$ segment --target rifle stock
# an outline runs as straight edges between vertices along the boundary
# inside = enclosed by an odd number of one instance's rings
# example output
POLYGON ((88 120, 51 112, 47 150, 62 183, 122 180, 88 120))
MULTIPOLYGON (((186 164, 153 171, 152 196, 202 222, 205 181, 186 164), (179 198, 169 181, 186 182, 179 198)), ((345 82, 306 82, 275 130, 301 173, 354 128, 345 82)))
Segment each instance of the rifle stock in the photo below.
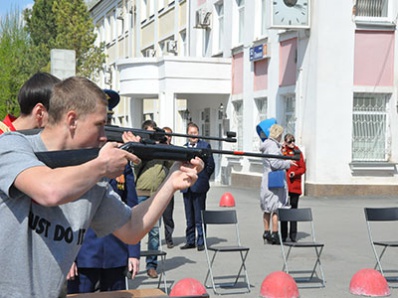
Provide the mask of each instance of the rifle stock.
MULTIPOLYGON (((287 156, 256 153, 237 151, 231 151, 193 148, 189 148, 178 146, 162 144, 155 144, 157 145, 133 142, 129 142, 122 145, 120 148, 136 155, 142 160, 151 160, 153 159, 179 161, 188 161, 197 156, 205 160, 210 154, 222 154, 242 156, 248 156, 265 158, 288 159, 299 160, 300 156, 287 156)), ((99 153, 100 148, 69 150, 37 152, 35 153, 39 160, 46 164, 49 168, 54 168, 79 165, 89 161, 97 157, 99 153)))

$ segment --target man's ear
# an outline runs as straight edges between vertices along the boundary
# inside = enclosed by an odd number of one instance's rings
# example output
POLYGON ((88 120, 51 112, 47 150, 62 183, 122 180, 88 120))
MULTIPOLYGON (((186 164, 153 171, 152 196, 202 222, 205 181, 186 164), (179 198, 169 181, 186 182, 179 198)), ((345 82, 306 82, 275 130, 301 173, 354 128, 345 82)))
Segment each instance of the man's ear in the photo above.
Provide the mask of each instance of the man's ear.
POLYGON ((47 109, 45 107, 42 103, 37 103, 32 110, 32 114, 36 123, 36 124, 38 127, 42 127, 43 126, 43 122, 45 119, 45 114, 47 113, 47 109))
POLYGON ((77 126, 77 113, 74 111, 72 110, 68 112, 66 118, 67 124, 70 129, 75 130, 77 126))

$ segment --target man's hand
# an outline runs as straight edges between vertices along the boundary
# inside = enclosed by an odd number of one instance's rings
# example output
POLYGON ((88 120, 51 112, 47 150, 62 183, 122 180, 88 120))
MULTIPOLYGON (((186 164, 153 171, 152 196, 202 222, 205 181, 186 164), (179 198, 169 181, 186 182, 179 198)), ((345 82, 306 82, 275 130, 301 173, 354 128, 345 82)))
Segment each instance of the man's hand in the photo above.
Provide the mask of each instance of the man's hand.
POLYGON ((194 184, 198 178, 197 174, 203 170, 204 164, 203 160, 196 156, 195 159, 191 159, 190 162, 175 162, 170 170, 171 180, 175 189, 178 190, 186 189, 194 184))
POLYGON ((107 142, 101 149, 99 153, 98 160, 102 163, 103 167, 99 169, 103 175, 102 176, 112 179, 116 178, 122 174, 128 161, 131 161, 135 163, 139 163, 140 159, 135 155, 125 150, 119 148, 120 144, 113 142, 107 142))
POLYGON ((124 131, 122 135, 122 139, 124 143, 131 142, 139 142, 141 141, 141 137, 139 136, 134 135, 131 131, 124 131))
POLYGON ((137 273, 139 272, 140 262, 138 258, 129 258, 128 263, 128 270, 131 274, 131 279, 134 279, 137 273))
POLYGON ((67 275, 66 279, 69 280, 74 280, 75 278, 78 274, 78 270, 77 266, 75 262, 74 261, 67 275))

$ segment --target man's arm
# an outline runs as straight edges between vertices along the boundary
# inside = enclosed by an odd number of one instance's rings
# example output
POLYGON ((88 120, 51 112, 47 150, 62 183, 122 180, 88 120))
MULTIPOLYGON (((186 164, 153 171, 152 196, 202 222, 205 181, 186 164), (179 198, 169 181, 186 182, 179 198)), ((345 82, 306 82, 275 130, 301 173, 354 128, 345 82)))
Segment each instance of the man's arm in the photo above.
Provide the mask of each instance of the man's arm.
POLYGON ((160 217, 163 213, 170 200, 176 191, 188 188, 196 182, 198 173, 203 170, 204 164, 202 160, 198 157, 187 163, 175 162, 165 180, 158 189, 156 193, 149 199, 132 208, 132 214, 129 222, 128 222, 122 227, 114 232, 114 235, 126 243, 133 244, 139 242, 157 222, 160 217))
POLYGON ((122 173, 128 161, 135 161, 139 160, 136 156, 124 150, 120 150, 117 143, 112 143, 108 142, 100 151, 98 157, 81 165, 75 166, 52 169, 46 166, 38 166, 29 168, 21 172, 16 178, 14 182, 15 187, 36 201, 38 204, 46 206, 54 206, 64 204, 75 200, 81 196, 90 189, 103 177, 115 178, 122 173))

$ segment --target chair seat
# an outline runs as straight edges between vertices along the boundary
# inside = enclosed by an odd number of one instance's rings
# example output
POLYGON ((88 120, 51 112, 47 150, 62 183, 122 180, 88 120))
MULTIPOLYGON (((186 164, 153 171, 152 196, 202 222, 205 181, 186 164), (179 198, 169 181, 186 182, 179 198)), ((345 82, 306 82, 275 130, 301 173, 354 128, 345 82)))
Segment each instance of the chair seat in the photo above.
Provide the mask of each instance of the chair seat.
POLYGON ((392 282, 396 283, 398 280, 398 276, 397 274, 398 270, 394 264, 387 261, 386 259, 382 267, 382 262, 384 256, 391 253, 390 257, 394 258, 393 252, 388 251, 388 248, 397 248, 398 244, 397 237, 394 237, 396 230, 396 224, 398 221, 398 207, 373 207, 371 208, 364 208, 367 228, 369 239, 376 262, 374 269, 378 270, 386 279, 390 287, 397 287, 389 283, 392 282), (373 236, 386 238, 378 233, 382 231, 391 235, 392 240, 373 240, 373 236), (383 268, 385 264, 388 268, 383 268))
MULTIPOLYGON (((282 270, 292 275, 293 279, 297 282, 307 283, 307 287, 325 287, 325 282, 326 282, 320 258, 324 247, 324 243, 317 242, 315 236, 315 231, 311 208, 300 208, 286 209, 278 209, 279 233, 278 233, 283 260, 284 264, 282 270), (302 241, 299 238, 297 242, 287 241, 283 242, 282 235, 282 222, 300 222, 300 226, 302 230, 308 233, 308 237, 302 241), (296 261, 294 258, 290 258, 291 254, 295 254, 295 248, 310 248, 314 254, 315 260, 310 271, 306 265, 296 261), (293 269, 288 267, 293 267, 292 263, 295 265, 293 269), (285 252, 285 247, 287 248, 285 252)), ((308 261, 312 261, 312 258, 306 258, 308 261)))
POLYGON ((202 218, 202 225, 204 237, 205 251, 208 267, 207 273, 204 282, 204 286, 208 288, 212 287, 215 294, 221 295, 224 294, 239 294, 251 292, 251 287, 246 267, 246 260, 249 251, 249 247, 242 246, 240 240, 237 216, 235 210, 202 210, 201 214, 202 218), (228 264, 239 266, 237 273, 229 272, 227 273, 217 270, 221 262, 222 257, 216 259, 216 256, 228 254, 235 255, 227 260, 228 264), (217 234, 226 237, 224 241, 213 244, 208 243, 208 231, 215 232, 218 230, 217 234), (217 245, 222 243, 224 245, 217 245))
POLYGON ((160 256, 164 256, 168 253, 167 252, 159 250, 148 250, 146 251, 141 251, 140 254, 141 257, 151 256, 155 255, 160 256))
POLYGON ((285 246, 294 247, 323 247, 324 245, 323 243, 313 242, 285 242, 283 243, 285 246))
POLYGON ((376 241, 372 243, 375 245, 384 246, 394 247, 398 247, 398 241, 376 241))
POLYGON ((237 246, 212 246, 208 247, 208 250, 219 252, 225 252, 242 251, 249 251, 250 248, 249 247, 237 246))

